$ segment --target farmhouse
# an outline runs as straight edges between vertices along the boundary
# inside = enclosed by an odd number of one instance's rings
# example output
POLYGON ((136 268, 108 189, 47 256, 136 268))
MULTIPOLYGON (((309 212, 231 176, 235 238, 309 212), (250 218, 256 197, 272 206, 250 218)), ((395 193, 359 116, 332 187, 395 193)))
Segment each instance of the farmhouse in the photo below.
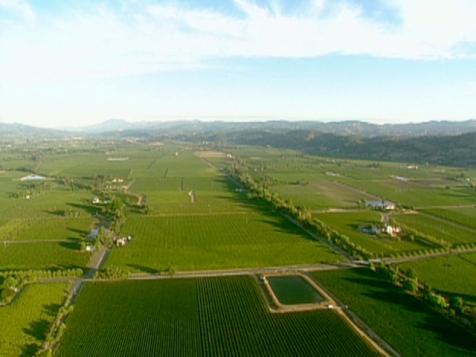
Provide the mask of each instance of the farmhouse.
POLYGON ((391 226, 393 225, 385 224, 382 230, 383 233, 387 234, 392 237, 397 237, 401 232, 401 228, 396 226, 391 226))
POLYGON ((373 201, 366 201, 366 206, 375 209, 390 210, 394 210, 397 208, 396 207, 395 203, 389 201, 383 200, 375 200, 373 201))
POLYGON ((129 235, 126 237, 115 237, 113 240, 114 244, 118 247, 120 247, 124 246, 129 243, 132 239, 132 237, 133 236, 129 235))

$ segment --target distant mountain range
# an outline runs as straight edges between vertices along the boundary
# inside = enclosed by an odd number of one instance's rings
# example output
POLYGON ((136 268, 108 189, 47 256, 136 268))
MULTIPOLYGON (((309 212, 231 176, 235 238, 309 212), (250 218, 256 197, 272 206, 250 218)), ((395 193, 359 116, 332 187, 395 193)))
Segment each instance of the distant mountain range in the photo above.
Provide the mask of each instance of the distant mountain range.
POLYGON ((380 125, 357 121, 331 122, 327 123, 311 121, 221 122, 184 121, 162 122, 143 122, 133 123, 118 119, 112 119, 97 125, 80 128, 59 130, 38 128, 19 124, 0 124, 0 140, 13 140, 18 138, 27 140, 67 138, 77 136, 96 138, 135 138, 145 140, 157 140, 172 139, 199 143, 208 142, 224 145, 253 145, 295 149, 309 153, 332 157, 392 161, 439 164, 476 167, 476 119, 458 122, 440 121, 417 123, 380 125))
POLYGON ((292 130, 312 130, 323 133, 347 136, 372 137, 383 136, 402 136, 400 137, 435 135, 457 135, 476 131, 476 120, 470 120, 457 122, 443 121, 433 121, 421 123, 391 124, 374 124, 361 121, 323 122, 315 121, 273 121, 251 122, 229 122, 219 121, 205 122, 196 120, 192 121, 150 122, 130 122, 120 119, 112 119, 96 125, 72 129, 68 131, 99 134, 103 133, 126 132, 135 132, 157 130, 178 134, 181 130, 184 133, 204 133, 217 132, 226 133, 245 130, 285 131, 292 130))
POLYGON ((73 128, 51 129, 40 128, 19 124, 8 124, 0 123, 0 136, 9 135, 20 135, 24 136, 41 134, 58 136, 70 134, 75 135, 99 134, 117 136, 163 134, 171 135, 192 134, 200 135, 214 133, 230 133, 244 131, 263 131, 275 133, 284 132, 292 130, 305 130, 342 136, 373 137, 391 136, 396 137, 431 136, 458 135, 472 132, 476 132, 476 119, 456 122, 446 121, 432 121, 420 123, 390 124, 376 124, 360 121, 323 122, 315 121, 264 121, 248 122, 200 121, 196 120, 186 121, 154 122, 130 122, 120 119, 112 119, 95 125, 73 128))

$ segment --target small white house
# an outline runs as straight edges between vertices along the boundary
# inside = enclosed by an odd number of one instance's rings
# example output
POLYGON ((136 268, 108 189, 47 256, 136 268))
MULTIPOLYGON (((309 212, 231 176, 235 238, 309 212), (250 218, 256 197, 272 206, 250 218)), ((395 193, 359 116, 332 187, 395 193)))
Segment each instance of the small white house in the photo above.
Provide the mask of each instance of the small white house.
POLYGON ((93 252, 95 251, 95 247, 92 245, 86 245, 85 250, 88 252, 93 252))
POLYGON ((383 233, 387 234, 392 237, 394 237, 398 236, 401 232, 401 228, 396 226, 392 226, 387 224, 382 228, 383 233))
POLYGON ((389 201, 383 200, 376 200, 374 201, 366 201, 366 206, 375 209, 390 210, 394 210, 397 208, 396 207, 395 203, 389 201))
POLYGON ((101 201, 98 197, 94 197, 92 200, 92 204, 100 204, 101 202, 101 201))

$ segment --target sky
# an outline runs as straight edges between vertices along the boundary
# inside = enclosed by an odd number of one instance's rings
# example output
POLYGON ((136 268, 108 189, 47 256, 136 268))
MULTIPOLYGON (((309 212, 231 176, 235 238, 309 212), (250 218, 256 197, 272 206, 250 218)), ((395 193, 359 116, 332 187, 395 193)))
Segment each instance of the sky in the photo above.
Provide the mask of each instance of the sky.
POLYGON ((0 0, 0 122, 18 122, 37 126, 56 127, 89 125, 113 118, 140 121, 190 119, 213 120, 362 120, 377 123, 415 122, 433 120, 464 120, 476 117, 476 0, 115 0, 0 0))

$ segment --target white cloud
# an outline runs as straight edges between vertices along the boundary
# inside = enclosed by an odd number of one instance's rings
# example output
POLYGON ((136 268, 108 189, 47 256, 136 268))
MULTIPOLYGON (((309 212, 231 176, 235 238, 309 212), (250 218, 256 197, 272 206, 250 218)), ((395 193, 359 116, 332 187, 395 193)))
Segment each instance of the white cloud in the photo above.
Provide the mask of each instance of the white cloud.
MULTIPOLYGON (((339 2, 328 0, 312 0, 306 12, 287 14, 283 12, 278 1, 272 1, 269 7, 262 7, 249 0, 234 0, 234 4, 243 16, 236 17, 208 9, 197 10, 184 7, 175 2, 171 5, 148 4, 136 1, 131 7, 124 5, 121 11, 110 8, 91 5, 55 16, 54 14, 38 16, 35 21, 0 23, 0 77, 4 81, 46 82, 122 76, 203 65, 207 60, 237 57, 253 58, 260 57, 311 58, 333 53, 348 54, 364 54, 373 56, 421 60, 475 56, 471 52, 454 50, 465 44, 476 43, 476 0, 386 0, 397 11, 402 22, 394 26, 363 15, 363 9, 351 2, 339 2), (334 7, 330 13, 324 10, 330 6, 334 7)), ((27 2, 19 0, 0 0, 0 6, 31 20, 35 14, 27 2)))
POLYGON ((0 12, 2 8, 5 10, 22 17, 25 19, 30 21, 34 19, 34 13, 31 7, 28 2, 21 0, 0 0, 0 12))

